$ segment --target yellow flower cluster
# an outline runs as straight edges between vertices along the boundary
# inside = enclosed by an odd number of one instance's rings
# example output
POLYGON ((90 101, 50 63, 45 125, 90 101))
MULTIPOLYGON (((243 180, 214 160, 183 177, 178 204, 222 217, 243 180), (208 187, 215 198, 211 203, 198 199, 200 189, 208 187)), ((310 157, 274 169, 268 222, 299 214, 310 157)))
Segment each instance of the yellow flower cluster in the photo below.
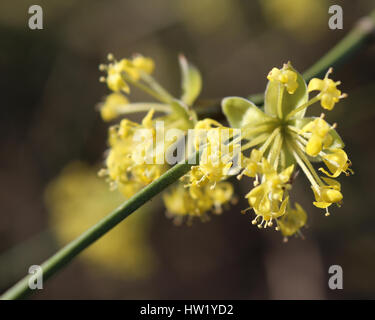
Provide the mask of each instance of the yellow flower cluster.
POLYGON ((212 211, 216 214, 222 213, 222 206, 230 201, 233 195, 233 186, 227 182, 220 182, 216 184, 215 188, 211 188, 208 184, 203 187, 192 186, 188 188, 182 183, 180 181, 176 186, 172 186, 170 190, 162 195, 169 216, 173 218, 175 223, 179 224, 187 217, 187 224, 191 224, 193 217, 197 217, 204 221, 208 220, 207 212, 212 211))
POLYGON ((159 177, 166 169, 166 167, 155 163, 158 156, 153 147, 156 142, 156 130, 152 118, 155 110, 151 109, 144 118, 141 124, 125 119, 121 120, 118 126, 112 126, 109 131, 109 143, 110 149, 106 161, 106 169, 100 170, 100 175, 108 177, 113 189, 119 188, 127 198, 143 187, 159 177), (145 128, 147 134, 136 139, 135 134, 145 128), (149 154, 153 157, 148 159, 149 154))
MULTIPOLYGON (((316 207, 325 209, 325 214, 329 215, 328 208, 333 204, 340 205, 343 199, 340 183, 335 180, 341 173, 352 174, 351 163, 343 149, 344 144, 335 129, 337 124, 331 125, 326 122, 323 114, 319 117, 305 117, 306 109, 318 101, 325 110, 332 110, 338 101, 346 96, 337 87, 340 83, 329 78, 331 68, 323 79, 314 78, 307 84, 289 62, 280 69, 274 67, 267 76, 269 81, 265 93, 264 108, 259 108, 250 101, 239 97, 228 97, 223 99, 222 108, 230 126, 226 127, 217 121, 207 118, 199 120, 192 104, 200 91, 201 81, 199 72, 182 57, 183 93, 180 99, 174 98, 156 82, 150 83, 150 77, 146 76, 149 86, 145 92, 150 92, 163 104, 139 109, 148 112, 140 125, 125 118, 110 130, 110 148, 103 173, 107 175, 112 183, 129 196, 161 175, 169 166, 157 164, 158 152, 165 152, 168 145, 153 151, 150 164, 145 164, 148 152, 142 152, 153 148, 157 141, 157 132, 153 118, 154 110, 165 112, 164 120, 169 128, 181 129, 187 137, 188 129, 194 132, 194 149, 199 155, 199 162, 175 185, 162 195, 169 214, 179 221, 187 217, 188 223, 193 216, 206 220, 208 211, 221 212, 221 208, 233 198, 233 186, 224 180, 235 174, 239 180, 245 176, 254 179, 254 187, 246 194, 250 209, 254 211, 256 217, 251 221, 261 229, 274 225, 286 237, 300 233, 300 228, 306 224, 307 215, 298 203, 294 210, 290 203, 290 195, 297 166, 309 180, 315 198, 313 203, 316 207), (153 133, 150 137, 138 143, 134 142, 135 131, 148 128, 153 133), (315 170, 313 163, 323 162, 326 167, 315 170), (309 92, 319 91, 310 99, 309 92), (319 171, 327 176, 319 176, 319 171)), ((113 91, 128 91, 125 81, 135 84, 143 75, 151 73, 154 66, 148 59, 140 56, 131 60, 110 63, 106 68, 108 74, 106 82, 113 91)), ((114 93, 107 98, 101 111, 104 119, 112 119, 119 114, 118 105, 128 102, 114 93)))
POLYGON ((121 110, 129 104, 129 100, 123 95, 119 93, 112 93, 107 96, 105 100, 100 109, 102 119, 105 121, 110 121, 116 118, 121 112, 121 110))
POLYGON ((321 102, 321 105, 324 109, 331 110, 333 109, 335 104, 339 101, 340 98, 346 97, 346 95, 341 93, 336 87, 342 83, 339 81, 335 82, 331 79, 328 78, 328 74, 332 73, 332 69, 329 69, 324 79, 319 79, 315 78, 310 81, 308 87, 308 92, 315 91, 319 91, 318 97, 321 102))
POLYGON ((100 65, 100 71, 107 71, 107 77, 102 79, 107 83, 109 89, 115 92, 123 91, 129 94, 130 89, 126 79, 129 81, 136 82, 141 78, 142 73, 151 74, 154 69, 154 63, 152 59, 148 58, 138 55, 131 59, 121 59, 120 61, 116 61, 113 55, 109 54, 107 59, 111 62, 107 65, 100 65))
MULTIPOLYGON (((106 176, 111 185, 111 189, 119 189, 126 197, 130 197, 143 187, 155 180, 168 169, 169 165, 165 163, 165 156, 170 146, 174 145, 177 141, 158 137, 157 121, 163 121, 164 130, 177 129, 187 135, 188 128, 203 132, 202 138, 207 140, 207 147, 202 148, 202 157, 208 159, 200 166, 193 167, 191 173, 162 195, 168 214, 178 221, 186 220, 191 223, 191 217, 198 217, 202 220, 207 220, 207 212, 221 213, 221 207, 233 198, 233 186, 227 182, 219 182, 226 177, 231 164, 229 157, 223 157, 216 164, 216 157, 221 152, 220 148, 222 144, 217 140, 219 132, 225 128, 216 121, 209 119, 198 121, 194 111, 186 109, 197 97, 200 91, 201 81, 199 71, 182 56, 180 58, 183 80, 183 93, 180 99, 174 98, 155 80, 150 75, 155 66, 151 59, 137 56, 130 60, 124 59, 116 62, 111 54, 107 66, 102 65, 100 69, 107 72, 107 77, 102 79, 113 92, 107 96, 100 109, 101 115, 104 121, 110 121, 123 114, 148 111, 141 124, 125 118, 116 125, 111 126, 109 130, 109 148, 105 167, 100 172, 100 176, 106 176), (122 92, 129 93, 128 83, 135 85, 153 97, 158 99, 160 103, 130 103, 122 92), (143 130, 148 130, 149 134, 137 140, 137 135, 143 130), (155 110, 166 115, 159 117, 154 117, 155 110), (142 79, 146 85, 139 85, 142 79)), ((198 134, 195 141, 199 144, 203 142, 198 134)), ((227 128, 230 136, 233 129, 227 128)))
POLYGON ((258 226, 261 228, 264 222, 264 227, 271 226, 273 225, 273 220, 285 214, 286 207, 288 203, 289 197, 285 195, 286 191, 289 187, 289 180, 294 168, 294 164, 279 173, 271 167, 268 161, 264 157, 262 160, 261 170, 256 173, 259 174, 263 174, 263 182, 251 190, 246 196, 248 199, 250 206, 256 214, 253 224, 258 224, 258 218, 262 219, 258 226))
POLYGON ((274 68, 271 70, 267 77, 268 80, 272 81, 276 81, 282 84, 287 90, 289 94, 293 94, 298 87, 297 78, 297 74, 294 72, 288 69, 288 65, 284 65, 282 69, 274 68))
POLYGON ((343 148, 344 144, 335 130, 337 124, 329 125, 324 119, 324 114, 317 118, 304 116, 306 109, 314 103, 319 101, 324 109, 331 110, 340 99, 347 96, 336 88, 340 83, 329 79, 328 75, 333 72, 330 68, 323 80, 314 78, 307 85, 299 73, 289 63, 284 65, 281 69, 273 68, 267 77, 269 81, 265 94, 264 112, 248 100, 237 97, 225 98, 222 103, 223 111, 232 127, 237 127, 241 128, 243 143, 241 149, 244 153, 252 147, 249 157, 243 155, 242 170, 238 176, 239 180, 244 176, 255 178, 254 187, 246 196, 249 202, 250 208, 254 210, 256 216, 252 224, 257 224, 259 228, 271 226, 276 222, 276 229, 281 231, 285 237, 300 233, 300 228, 304 226, 307 219, 307 215, 300 205, 296 203, 296 209, 292 209, 289 200, 294 177, 293 172, 296 164, 302 170, 310 182, 315 199, 313 203, 316 207, 325 209, 328 216, 328 207, 334 204, 340 205, 343 199, 340 183, 335 180, 343 171, 346 175, 354 172, 350 169, 351 163, 343 148), (319 168, 327 177, 320 177, 314 167, 311 161, 324 163, 328 169, 319 168), (319 91, 315 97, 309 99, 308 92, 319 91))
MULTIPOLYGON (((104 100, 104 102, 99 105, 101 116, 104 121, 110 121, 123 114, 137 112, 141 109, 144 111, 141 106, 131 104, 128 99, 124 94, 129 94, 130 90, 129 83, 138 86, 144 87, 144 85, 140 83, 146 81, 153 82, 151 75, 154 69, 154 61, 151 59, 138 54, 131 59, 122 59, 118 62, 111 53, 108 56, 109 64, 101 64, 99 67, 100 70, 106 72, 107 75, 100 78, 100 82, 105 82, 112 93, 107 96, 104 100)), ((163 111, 168 110, 168 107, 164 105, 158 105, 163 111)))

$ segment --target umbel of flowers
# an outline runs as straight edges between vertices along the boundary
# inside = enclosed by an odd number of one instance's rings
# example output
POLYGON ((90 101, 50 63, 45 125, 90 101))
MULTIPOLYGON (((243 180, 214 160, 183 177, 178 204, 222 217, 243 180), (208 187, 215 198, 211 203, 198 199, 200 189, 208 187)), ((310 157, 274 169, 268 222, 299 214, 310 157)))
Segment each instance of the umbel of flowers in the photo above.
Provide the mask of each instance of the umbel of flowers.
POLYGON ((155 64, 151 59, 138 55, 130 59, 115 60, 111 54, 109 64, 99 67, 107 74, 102 79, 112 92, 101 105, 102 120, 108 121, 127 114, 137 112, 147 112, 141 124, 124 118, 109 129, 109 149, 105 168, 99 173, 107 177, 113 188, 118 188, 128 197, 157 178, 170 167, 160 160, 168 150, 176 145, 179 139, 163 139, 163 143, 158 143, 158 121, 163 120, 166 128, 179 129, 186 135, 188 130, 196 132, 195 148, 202 160, 162 195, 169 215, 179 222, 185 219, 189 222, 195 217, 208 220, 207 212, 222 213, 222 206, 233 200, 233 186, 227 180, 235 171, 238 179, 247 177, 253 180, 249 185, 249 191, 245 196, 250 206, 242 212, 250 210, 254 212, 252 223, 260 228, 274 227, 286 237, 300 233, 300 228, 305 225, 307 218, 306 212, 298 203, 291 205, 293 179, 297 170, 301 170, 311 185, 313 204, 329 215, 329 207, 334 204, 340 206, 343 198, 340 184, 336 179, 342 172, 346 175, 352 174, 351 164, 345 151, 343 142, 335 130, 336 124, 331 125, 325 121, 323 113, 318 117, 305 117, 306 110, 315 103, 319 103, 324 110, 332 110, 337 102, 346 96, 337 88, 340 83, 330 79, 331 68, 323 79, 314 78, 307 85, 301 75, 288 62, 281 69, 273 68, 267 76, 268 81, 263 107, 258 107, 249 100, 238 97, 227 97, 222 100, 222 110, 228 120, 229 128, 210 118, 198 119, 196 111, 196 101, 201 89, 200 72, 181 55, 180 62, 182 73, 182 96, 176 99, 151 76, 155 64), (130 93, 129 84, 136 86, 152 96, 157 102, 130 103, 125 95, 130 93), (137 143, 134 139, 137 129, 149 128, 152 136, 137 143), (139 152, 140 145, 144 150, 153 149, 151 161, 145 162, 146 153, 139 152), (154 112, 163 114, 155 118, 154 112), (318 164, 319 168, 315 169, 313 163, 318 164))

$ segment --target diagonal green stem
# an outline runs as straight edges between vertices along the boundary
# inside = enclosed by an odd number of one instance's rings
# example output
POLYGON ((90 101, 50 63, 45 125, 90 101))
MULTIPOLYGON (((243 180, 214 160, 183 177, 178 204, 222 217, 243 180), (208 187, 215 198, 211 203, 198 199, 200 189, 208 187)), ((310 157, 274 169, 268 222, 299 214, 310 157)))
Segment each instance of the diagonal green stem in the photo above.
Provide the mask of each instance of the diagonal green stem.
MULTIPOLYGON (((43 272, 44 281, 56 273, 64 266, 75 258, 76 256, 144 204, 177 180, 190 170, 192 161, 188 161, 176 165, 156 180, 136 194, 122 205, 77 238, 68 244, 41 265, 43 272)), ((358 51, 362 46, 370 37, 374 30, 375 20, 375 9, 370 15, 360 20, 358 24, 333 48, 316 63, 303 74, 306 81, 315 76, 325 73, 328 67, 338 65, 351 55, 358 51)), ((2 295, 0 299, 14 299, 21 298, 31 291, 28 284, 30 275, 22 279, 2 295)), ((255 104, 264 104, 263 94, 257 94, 249 97, 255 104)), ((170 102, 160 97, 158 93, 152 92, 154 97, 164 102, 170 102)))
MULTIPOLYGON (((375 30, 375 9, 368 16, 361 18, 346 36, 322 57, 314 64, 303 73, 303 77, 307 82, 312 78, 321 76, 325 74, 329 67, 335 67, 341 65, 346 60, 360 50, 373 35, 375 30)), ((264 97, 263 93, 249 95, 248 99, 257 105, 262 105, 264 102, 264 97)))
MULTIPOLYGON (((196 153, 190 159, 176 165, 150 184, 136 194, 111 213, 81 235, 61 249, 41 265, 43 272, 43 281, 48 279, 76 257, 80 253, 113 228, 148 201, 172 184, 189 171, 193 164, 188 164, 199 161, 196 153)), ((5 300, 18 299, 23 297, 32 291, 29 287, 29 280, 32 275, 28 275, 18 282, 1 296, 0 299, 5 300)))

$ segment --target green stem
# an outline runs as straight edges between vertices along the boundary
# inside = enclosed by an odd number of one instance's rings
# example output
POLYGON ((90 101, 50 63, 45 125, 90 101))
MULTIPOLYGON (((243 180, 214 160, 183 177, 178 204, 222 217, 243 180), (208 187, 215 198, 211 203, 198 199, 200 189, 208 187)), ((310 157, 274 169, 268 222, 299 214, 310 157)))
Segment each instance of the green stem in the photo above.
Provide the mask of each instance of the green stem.
MULTIPOLYGON (((178 164, 169 170, 159 178, 147 186, 102 220, 64 247, 41 265, 43 272, 44 281, 52 276, 81 252, 118 224, 133 212, 177 180, 190 170, 192 165, 187 162, 178 164)), ((367 17, 361 19, 348 35, 343 38, 339 43, 304 73, 304 78, 308 80, 313 77, 324 73, 329 66, 335 66, 340 64, 347 58, 359 50, 374 30, 375 18, 375 10, 367 17)), ((31 291, 28 284, 30 276, 29 274, 3 294, 0 299, 16 299, 24 296, 31 291)), ((145 86, 129 81, 141 88, 157 99, 166 103, 170 103, 169 97, 161 97, 160 94, 152 90, 145 86)), ((264 101, 263 94, 258 94, 250 97, 256 104, 262 104, 264 101)), ((301 165, 304 165, 303 161, 297 156, 301 165)))
MULTIPOLYGON (((176 165, 170 169, 160 177, 144 188, 111 213, 81 235, 61 249, 41 265, 43 273, 43 281, 45 281, 60 270, 64 266, 71 261, 80 253, 113 228, 148 201, 172 184, 189 171, 193 164, 189 164, 193 158, 198 162, 197 154, 194 154, 190 160, 176 165)), ((29 280, 31 275, 27 275, 2 295, 0 299, 5 300, 18 299, 23 297, 32 291, 29 287, 29 280)))
POLYGON ((329 67, 333 67, 341 65, 347 58, 351 56, 361 48, 364 43, 368 40, 374 31, 375 27, 375 9, 369 15, 360 19, 353 28, 342 40, 320 59, 307 70, 302 74, 306 81, 311 79, 311 78, 324 75, 329 67))
MULTIPOLYGON (((375 9, 369 15, 360 19, 349 33, 329 51, 314 64, 303 73, 303 77, 307 82, 312 78, 324 75, 329 67, 336 67, 342 64, 346 60, 360 50, 363 46, 370 38, 372 36, 375 29, 375 9)), ((263 93, 259 93, 248 96, 249 100, 258 105, 262 105, 264 102, 264 97, 263 93)))

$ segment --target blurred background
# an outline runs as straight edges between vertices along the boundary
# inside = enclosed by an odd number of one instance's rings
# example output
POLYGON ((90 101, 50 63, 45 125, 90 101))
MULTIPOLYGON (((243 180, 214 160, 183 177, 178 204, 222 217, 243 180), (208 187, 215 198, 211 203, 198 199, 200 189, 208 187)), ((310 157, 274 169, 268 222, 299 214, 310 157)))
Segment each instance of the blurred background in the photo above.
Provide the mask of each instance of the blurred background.
MULTIPOLYGON (((182 52, 202 71, 203 83, 202 99, 219 98, 231 95, 245 96, 265 90, 267 71, 290 60, 299 72, 305 70, 343 37, 359 18, 370 12, 375 4, 369 0, 252 0, 167 0, 145 1, 116 0, 16 1, 5 0, 0 2, 0 84, 1 96, 0 140, 0 293, 28 272, 29 265, 38 264, 122 202, 122 196, 109 190, 105 182, 95 175, 104 158, 108 125, 103 123, 95 107, 108 92, 106 86, 100 83, 98 65, 105 61, 108 51, 118 57, 127 57, 138 52, 155 59, 157 79, 174 94, 179 94, 180 82, 177 55, 182 52), (328 7, 333 4, 341 4, 344 12, 344 30, 328 29, 328 7), (28 29, 28 8, 33 4, 40 4, 44 11, 44 30, 28 29)), ((374 44, 361 51, 335 71, 333 78, 342 81, 341 89, 350 95, 327 116, 329 121, 338 123, 338 130, 344 140, 356 174, 346 179, 341 179, 345 202, 342 208, 333 208, 329 219, 311 204, 311 191, 305 179, 299 179, 293 193, 309 214, 308 228, 304 230, 305 239, 293 238, 284 244, 280 234, 270 230, 260 231, 251 224, 249 215, 241 215, 240 210, 248 206, 244 200, 205 224, 196 220, 191 227, 176 227, 165 215, 165 210, 159 199, 137 212, 87 251, 51 280, 31 299, 324 299, 375 298, 375 214, 373 207, 375 187, 375 151, 373 147, 375 113, 374 44), (329 265, 341 265, 344 273, 344 289, 332 291, 328 287, 329 265)), ((235 187, 239 196, 244 195, 249 186, 244 183, 235 187)), ((142 99, 143 95, 135 90, 130 97, 133 102, 142 99)))

